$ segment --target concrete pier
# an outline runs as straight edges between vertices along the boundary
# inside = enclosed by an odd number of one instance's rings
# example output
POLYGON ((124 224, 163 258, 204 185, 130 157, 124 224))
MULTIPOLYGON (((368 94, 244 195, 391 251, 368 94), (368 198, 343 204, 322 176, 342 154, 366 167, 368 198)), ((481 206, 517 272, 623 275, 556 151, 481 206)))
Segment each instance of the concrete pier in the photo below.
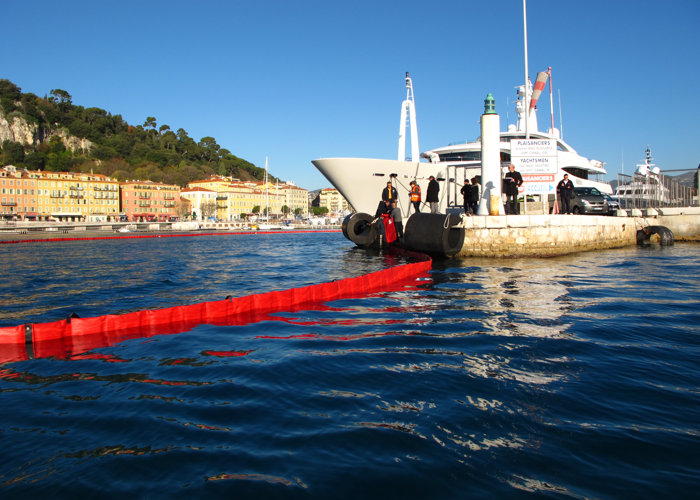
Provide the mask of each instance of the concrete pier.
POLYGON ((584 251, 623 247, 637 244, 636 232, 644 227, 660 225, 669 228, 677 241, 700 241, 700 207, 649 210, 634 216, 629 215, 623 211, 619 216, 565 215, 519 215, 462 217, 465 236, 463 247, 456 257, 544 257, 562 255, 584 251))

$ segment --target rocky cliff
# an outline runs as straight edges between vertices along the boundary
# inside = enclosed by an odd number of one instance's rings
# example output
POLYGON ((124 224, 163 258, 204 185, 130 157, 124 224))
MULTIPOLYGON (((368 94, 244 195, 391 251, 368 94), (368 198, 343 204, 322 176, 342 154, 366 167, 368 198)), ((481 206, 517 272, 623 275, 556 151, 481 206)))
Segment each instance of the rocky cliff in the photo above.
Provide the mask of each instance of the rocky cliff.
POLYGON ((55 130, 39 130, 37 123, 28 123, 24 117, 16 113, 12 113, 7 117, 0 108, 0 144, 6 140, 19 143, 26 146, 30 145, 35 146, 43 142, 47 141, 53 136, 58 136, 61 140, 67 149, 75 151, 80 149, 88 151, 92 148, 93 143, 87 139, 72 136, 65 128, 58 128, 55 130))

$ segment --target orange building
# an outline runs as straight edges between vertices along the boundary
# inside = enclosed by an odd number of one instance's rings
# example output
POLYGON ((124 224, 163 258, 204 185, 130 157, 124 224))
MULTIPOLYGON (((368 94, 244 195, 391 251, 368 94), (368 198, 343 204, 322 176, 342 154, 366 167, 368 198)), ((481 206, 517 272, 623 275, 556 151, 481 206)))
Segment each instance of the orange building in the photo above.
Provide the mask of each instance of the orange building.
POLYGON ((126 216, 129 221, 167 221, 181 216, 182 210, 180 198, 180 188, 175 185, 170 185, 148 181, 130 181, 120 183, 121 199, 121 213, 126 216))
POLYGON ((8 220, 15 219, 35 220, 38 216, 37 209, 37 176, 35 172, 31 172, 24 170, 19 170, 13 166, 6 166, 0 170, 0 218, 8 220))

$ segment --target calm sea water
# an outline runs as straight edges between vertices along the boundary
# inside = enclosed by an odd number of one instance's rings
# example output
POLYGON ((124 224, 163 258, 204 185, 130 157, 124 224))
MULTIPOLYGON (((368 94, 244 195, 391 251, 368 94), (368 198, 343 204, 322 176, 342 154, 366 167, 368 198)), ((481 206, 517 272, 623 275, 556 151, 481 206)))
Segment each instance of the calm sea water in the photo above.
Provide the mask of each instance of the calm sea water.
MULTIPOLYGON (((330 308, 281 314, 274 320, 242 326, 200 326, 188 332, 127 341, 94 351, 101 358, 41 359, 0 365, 0 498, 122 498, 126 493, 140 498, 496 498, 549 496, 555 498, 695 498, 700 480, 700 246, 680 243, 673 247, 625 248, 550 259, 494 260, 480 259, 436 261, 429 277, 408 288, 332 302, 330 308), (219 351, 237 351, 241 356, 216 355, 219 351)), ((82 317, 177 305, 300 286, 358 275, 396 264, 397 258, 356 249, 338 233, 90 241, 0 245, 0 326, 56 320, 75 312, 82 317)))

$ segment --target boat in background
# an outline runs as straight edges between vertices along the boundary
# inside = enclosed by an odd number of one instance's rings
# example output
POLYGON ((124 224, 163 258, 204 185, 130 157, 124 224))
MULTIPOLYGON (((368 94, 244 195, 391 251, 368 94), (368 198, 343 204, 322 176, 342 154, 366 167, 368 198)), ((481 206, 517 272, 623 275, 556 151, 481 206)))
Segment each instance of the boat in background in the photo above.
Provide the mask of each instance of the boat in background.
MULTIPOLYGON (((407 98, 402 102, 399 139, 398 160, 367 158, 322 158, 311 162, 346 199, 356 212, 375 213, 382 190, 390 180, 399 193, 399 204, 404 217, 408 217, 410 181, 415 180, 421 188, 422 193, 426 193, 430 175, 440 181, 440 211, 444 213, 450 208, 458 208, 463 205, 460 190, 465 180, 481 176, 481 142, 479 138, 474 141, 450 145, 429 150, 418 156, 418 141, 412 80, 406 73, 407 98), (406 129, 410 126, 412 155, 406 155, 406 129)), ((518 95, 516 106, 518 120, 516 125, 511 125, 500 136, 501 166, 506 169, 511 160, 511 142, 515 139, 554 139, 557 145, 557 173, 540 193, 525 192, 548 197, 551 204, 554 197, 554 187, 566 172, 576 187, 595 187, 603 193, 612 194, 612 187, 601 179, 607 173, 602 162, 585 158, 561 138, 558 130, 553 128, 545 133, 538 130, 532 83, 526 85, 516 87, 518 95)), ((536 89, 541 91, 543 84, 536 89)))
POLYGON ((635 165, 638 166, 629 182, 619 183, 615 193, 622 206, 628 208, 637 208, 658 207, 663 206, 671 202, 671 198, 670 189, 664 184, 660 168, 653 163, 649 146, 646 146, 645 158, 642 163, 635 165))

